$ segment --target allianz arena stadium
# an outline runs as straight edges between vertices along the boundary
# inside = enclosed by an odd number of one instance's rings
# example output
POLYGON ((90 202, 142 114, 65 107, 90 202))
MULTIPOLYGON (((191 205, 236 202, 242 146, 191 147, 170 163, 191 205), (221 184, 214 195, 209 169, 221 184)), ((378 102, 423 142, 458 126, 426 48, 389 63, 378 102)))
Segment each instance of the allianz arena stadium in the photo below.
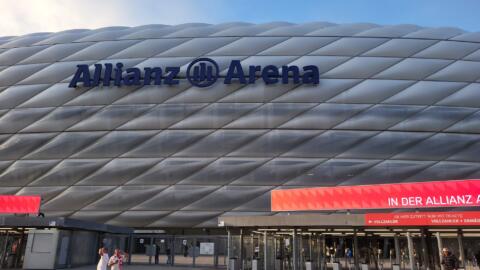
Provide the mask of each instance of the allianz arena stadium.
POLYGON ((480 177, 480 33, 465 32, 457 28, 425 28, 414 25, 336 24, 321 22, 301 24, 274 22, 263 24, 229 23, 214 25, 196 23, 177 25, 148 25, 136 27, 111 27, 92 30, 77 29, 54 33, 37 33, 0 39, 0 190, 1 194, 42 195, 42 213, 49 217, 63 217, 138 228, 216 228, 219 216, 279 215, 270 209, 270 190, 289 188, 471 179, 480 177), (69 86, 80 66, 89 68, 92 78, 82 82, 99 79, 110 64, 143 71, 147 67, 178 67, 178 84, 120 84, 102 84, 69 86), (238 60, 245 71, 253 71, 249 76, 254 82, 245 83, 235 79, 229 84, 219 81, 207 87, 193 86, 186 77, 188 65, 199 58, 208 58, 218 64, 220 78, 228 77, 227 70, 232 61, 238 60), (287 74, 286 83, 269 83, 255 66, 269 67, 274 77, 286 66, 315 66, 318 70, 318 83, 297 82, 287 74), (95 65, 105 67, 96 76, 95 65))

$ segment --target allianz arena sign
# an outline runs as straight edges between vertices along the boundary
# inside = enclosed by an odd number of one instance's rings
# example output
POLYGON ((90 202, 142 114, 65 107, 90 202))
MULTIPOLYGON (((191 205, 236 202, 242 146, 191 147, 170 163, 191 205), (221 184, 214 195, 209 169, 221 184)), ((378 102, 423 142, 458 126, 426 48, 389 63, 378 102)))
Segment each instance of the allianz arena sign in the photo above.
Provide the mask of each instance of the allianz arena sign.
MULTIPOLYGON (((263 67, 259 65, 251 65, 245 68, 241 64, 240 60, 232 60, 229 65, 224 77, 220 75, 220 69, 217 63, 213 59, 207 58, 199 58, 188 64, 185 76, 192 86, 201 87, 208 87, 220 80, 225 84, 239 83, 242 84, 253 84, 258 80, 262 80, 266 84, 286 84, 290 83, 299 84, 319 84, 319 72, 318 67, 311 65, 301 67, 294 65, 288 65, 282 66, 281 71, 277 66, 269 65, 263 67)), ((158 67, 145 67, 142 69, 135 67, 123 69, 124 65, 120 62, 114 64, 110 63, 100 64, 95 64, 93 70, 90 70, 89 65, 77 65, 77 69, 68 87, 75 88, 81 83, 83 87, 92 87, 103 86, 107 87, 113 85, 118 87, 123 86, 171 85, 175 85, 179 84, 180 67, 176 66, 158 67)))

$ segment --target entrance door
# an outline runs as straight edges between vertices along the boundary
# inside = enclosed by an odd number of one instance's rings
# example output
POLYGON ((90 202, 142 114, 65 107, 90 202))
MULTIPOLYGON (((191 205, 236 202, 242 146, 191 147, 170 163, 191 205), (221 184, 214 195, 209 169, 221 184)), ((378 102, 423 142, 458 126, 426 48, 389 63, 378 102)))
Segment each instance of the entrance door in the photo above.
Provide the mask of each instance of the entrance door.
POLYGON ((9 230, 5 231, 0 231, 0 251, 1 249, 0 264, 1 268, 21 268, 23 264, 23 259, 25 251, 27 237, 23 231, 9 230))

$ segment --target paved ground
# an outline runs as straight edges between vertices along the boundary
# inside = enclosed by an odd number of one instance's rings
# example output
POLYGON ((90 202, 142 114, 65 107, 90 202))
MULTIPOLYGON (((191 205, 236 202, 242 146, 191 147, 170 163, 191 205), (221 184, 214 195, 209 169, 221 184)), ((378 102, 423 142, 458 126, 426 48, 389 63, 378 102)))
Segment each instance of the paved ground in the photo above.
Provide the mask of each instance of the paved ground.
MULTIPOLYGON (((173 270, 185 270, 189 269, 202 270, 213 270, 217 269, 224 270, 225 268, 216 268, 194 267, 173 266, 157 265, 142 265, 136 264, 138 265, 126 265, 124 266, 124 270, 173 270)), ((74 268, 72 269, 77 270, 96 270, 96 265, 91 265, 89 266, 85 266, 74 268)))

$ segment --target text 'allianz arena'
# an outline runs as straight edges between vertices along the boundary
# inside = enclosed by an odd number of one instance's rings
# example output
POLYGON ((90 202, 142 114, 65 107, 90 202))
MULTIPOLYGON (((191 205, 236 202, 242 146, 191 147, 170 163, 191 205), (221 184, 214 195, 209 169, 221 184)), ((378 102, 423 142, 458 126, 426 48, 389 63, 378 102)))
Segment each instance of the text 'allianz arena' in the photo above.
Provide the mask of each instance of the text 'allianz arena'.
POLYGON ((15 37, 0 37, 0 193, 5 194, 38 194, 42 196, 42 211, 47 216, 58 216, 132 227, 216 227, 219 215, 275 215, 270 210, 270 190, 282 188, 389 183, 452 179, 470 179, 480 177, 480 33, 468 33, 456 28, 424 28, 413 25, 395 25, 310 23, 298 25, 276 22, 264 24, 231 23, 219 24, 148 25, 137 27, 112 27, 93 30, 72 30, 55 33, 38 33, 15 37), (185 78, 186 65, 200 57, 214 58, 223 72, 232 60, 241 60, 241 65, 318 66, 320 77, 318 84, 266 84, 258 79, 254 84, 218 83, 206 88, 193 87, 185 78), (123 63, 125 67, 178 66, 180 81, 178 85, 68 87, 79 64, 123 63))

